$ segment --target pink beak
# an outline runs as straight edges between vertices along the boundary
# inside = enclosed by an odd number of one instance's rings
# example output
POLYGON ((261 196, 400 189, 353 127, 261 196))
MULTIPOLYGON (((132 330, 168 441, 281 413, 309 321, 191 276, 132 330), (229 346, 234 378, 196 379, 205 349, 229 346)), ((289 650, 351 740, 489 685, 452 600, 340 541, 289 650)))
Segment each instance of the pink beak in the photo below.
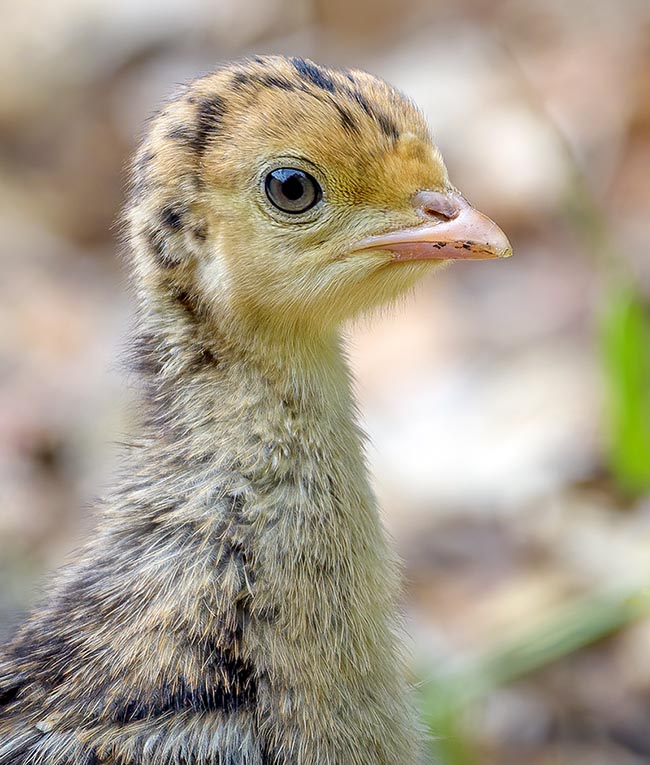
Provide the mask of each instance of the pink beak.
POLYGON ((452 259, 488 259, 512 256, 512 247, 502 230, 489 218, 471 206, 458 192, 444 193, 429 191, 421 191, 414 196, 413 205, 426 222, 419 226, 393 231, 364 239, 355 246, 354 250, 377 250, 390 251, 396 261, 452 259))

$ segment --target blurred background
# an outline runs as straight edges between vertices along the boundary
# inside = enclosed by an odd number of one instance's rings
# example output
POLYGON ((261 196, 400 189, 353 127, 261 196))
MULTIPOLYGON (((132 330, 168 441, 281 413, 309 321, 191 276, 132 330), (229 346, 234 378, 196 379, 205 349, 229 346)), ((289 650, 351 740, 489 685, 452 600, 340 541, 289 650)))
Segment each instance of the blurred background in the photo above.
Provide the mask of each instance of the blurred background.
POLYGON ((650 3, 646 0, 492 0, 211 0, 2 0, 0 51, 0 640, 32 603, 44 576, 62 561, 92 522, 92 499, 107 485, 129 425, 129 389, 120 359, 131 311, 116 242, 116 219, 123 200, 124 168, 148 116, 177 85, 237 55, 276 52, 304 55, 328 65, 362 67, 389 80, 416 100, 426 113, 455 184, 508 232, 517 256, 505 262, 459 263, 432 280, 396 312, 348 331, 365 426, 372 440, 370 460, 385 519, 407 565, 405 599, 422 707, 441 765, 636 765, 650 762, 650 138, 650 3))

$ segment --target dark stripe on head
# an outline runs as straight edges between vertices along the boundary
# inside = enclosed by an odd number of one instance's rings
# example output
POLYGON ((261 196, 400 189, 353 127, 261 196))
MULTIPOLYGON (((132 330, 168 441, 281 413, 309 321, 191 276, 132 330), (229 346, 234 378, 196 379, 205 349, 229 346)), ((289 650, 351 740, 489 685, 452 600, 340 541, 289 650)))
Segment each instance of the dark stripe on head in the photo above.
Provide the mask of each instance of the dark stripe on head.
POLYGON ((192 230, 192 235, 199 241, 204 242, 207 237, 207 228, 204 222, 201 221, 196 224, 192 230))
POLYGON ((364 95, 360 91, 356 90, 351 93, 351 95, 354 100, 363 110, 369 117, 374 118, 374 113, 370 105, 364 95))
POLYGON ((296 90, 295 84, 285 78, 283 78, 273 75, 259 75, 259 81, 264 87, 275 88, 288 91, 292 91, 296 90))
POLYGON ((232 87, 238 89, 249 84, 254 80, 254 76, 250 73, 245 71, 237 71, 233 76, 231 83, 232 87))
POLYGON ((183 219, 187 211, 184 206, 174 205, 168 205, 161 210, 160 217, 163 224, 170 229, 177 231, 183 228, 183 219))
POLYGON ((288 91, 294 91, 298 89, 295 83, 292 83, 289 79, 276 75, 260 73, 254 73, 243 71, 239 71, 234 75, 231 83, 232 87, 238 90, 248 86, 263 87, 288 91))
POLYGON ((336 88, 333 79, 325 71, 315 64, 304 59, 295 57, 291 59, 291 63, 302 79, 330 93, 334 93, 336 88))
POLYGON ((131 178, 131 184, 132 190, 136 195, 140 195, 144 193, 148 190, 150 184, 149 177, 149 166, 156 157, 155 153, 150 151, 140 153, 133 165, 133 170, 131 178))
POLYGON ((359 133, 359 127, 349 111, 333 100, 333 104, 338 112, 342 127, 349 133, 359 133))
POLYGON ((387 115, 382 112, 375 112, 375 119, 383 133, 389 138, 396 140, 399 138, 399 132, 395 124, 387 115))
POLYGON ((363 94, 359 90, 351 91, 351 96, 356 103, 360 106, 367 115, 377 123, 382 131, 386 136, 395 140, 399 137, 399 132, 396 126, 388 116, 383 113, 378 111, 371 105, 363 94))
POLYGON ((194 139, 194 149, 199 153, 203 153, 206 147, 206 143, 211 136, 218 133, 222 130, 226 104, 224 99, 221 96, 215 95, 203 100, 199 105, 197 113, 197 127, 194 139))
POLYGON ((164 234, 158 229, 149 231, 147 238, 156 263, 162 267, 167 269, 177 267, 181 262, 174 258, 168 253, 164 234))
POLYGON ((193 147, 196 133, 193 129, 185 125, 177 125, 170 130, 166 135, 166 138, 176 141, 189 147, 193 147))

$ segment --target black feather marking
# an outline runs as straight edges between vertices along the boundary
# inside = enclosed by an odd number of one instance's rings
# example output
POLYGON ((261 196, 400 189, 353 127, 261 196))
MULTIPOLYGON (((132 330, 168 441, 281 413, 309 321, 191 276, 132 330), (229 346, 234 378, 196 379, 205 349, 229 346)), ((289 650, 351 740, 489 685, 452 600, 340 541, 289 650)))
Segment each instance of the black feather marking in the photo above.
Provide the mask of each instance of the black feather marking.
POLYGON ((207 239, 207 228, 204 222, 201 221, 195 225, 195 226, 192 230, 192 234, 198 241, 203 242, 207 239))
POLYGON ((383 133, 389 138, 396 141, 399 137, 399 131, 394 123, 387 115, 382 112, 375 112, 375 119, 383 133))
POLYGON ((194 139, 194 148, 196 152, 200 154, 204 152, 209 138, 214 135, 220 133, 223 128, 223 121, 226 110, 226 101, 220 96, 214 95, 203 100, 199 105, 197 113, 197 127, 194 139))
MULTIPOLYGON (((204 319, 202 307, 191 293, 182 289, 175 289, 170 293, 184 313, 187 320, 198 328, 204 319)), ((191 364, 193 369, 199 370, 207 364, 212 365, 217 365, 219 361, 217 357, 207 345, 201 341, 200 333, 197 333, 195 342, 189 347, 194 353, 191 364)))
POLYGON ((0 687, 0 707, 9 705, 17 699, 20 692, 26 683, 20 679, 16 679, 15 681, 0 687))
POLYGON ((137 158, 133 166, 133 170, 131 182, 131 188, 133 193, 138 197, 147 191, 150 185, 150 172, 149 167, 151 163, 156 157, 155 153, 151 151, 147 151, 141 153, 137 158))
POLYGON ((243 87, 249 84, 254 80, 254 76, 250 73, 245 71, 239 71, 234 74, 231 82, 231 86, 236 89, 243 87))
POLYGON ((278 89, 288 91, 294 91, 298 89, 295 83, 286 78, 276 75, 241 71, 234 74, 231 84, 233 88, 238 89, 249 86, 262 87, 273 89, 278 89))
POLYGON ((183 228, 183 220, 187 211, 184 206, 176 205, 168 205, 161 210, 160 217, 163 224, 171 230, 178 231, 183 228))
POLYGON ((206 364, 213 365, 219 364, 218 359, 212 351, 204 345, 200 345, 197 350, 198 350, 197 357, 197 362, 196 366, 200 367, 206 364))
POLYGON ((356 90, 351 93, 354 100, 363 110, 368 116, 374 119, 374 111, 363 94, 360 91, 356 90))
POLYGON ((158 377, 162 371, 163 364, 159 347, 159 340, 155 335, 149 332, 141 332, 134 337, 132 341, 129 356, 130 367, 135 371, 146 377, 158 377))
POLYGON ((163 681, 144 696, 137 696, 112 702, 105 712, 113 722, 121 724, 189 711, 197 714, 219 712, 231 713, 247 705, 254 705, 257 697, 257 684, 253 666, 238 655, 241 636, 236 629, 229 638, 231 644, 228 649, 213 642, 194 646, 194 650, 201 651, 203 672, 201 678, 194 684, 185 677, 181 676, 163 681))
POLYGON ((174 298, 182 308, 187 316, 195 323, 199 320, 198 313, 198 308, 191 294, 184 290, 177 290, 172 293, 174 298))
POLYGON ((328 73, 316 64, 301 58, 293 57, 291 63, 302 79, 330 93, 334 93, 336 89, 334 81, 328 73))
POLYGON ((349 111, 333 100, 334 105, 338 112, 342 127, 349 133, 359 133, 359 127, 349 111))
POLYGON ((280 89, 287 91, 292 91, 296 90, 296 85, 287 79, 273 75, 259 75, 259 81, 264 87, 280 89))
POLYGON ((147 237, 150 248, 154 258, 157 264, 166 269, 174 268, 180 265, 180 261, 170 256, 168 252, 164 235, 159 229, 153 229, 148 232, 147 237))
POLYGON ((188 147, 193 148, 196 136, 196 131, 185 125, 179 124, 172 128, 166 135, 167 138, 175 141, 188 147))
POLYGON ((363 110, 370 118, 376 122, 384 134, 390 139, 397 140, 399 136, 399 132, 393 121, 384 113, 374 108, 360 91, 356 90, 350 93, 352 98, 363 110))

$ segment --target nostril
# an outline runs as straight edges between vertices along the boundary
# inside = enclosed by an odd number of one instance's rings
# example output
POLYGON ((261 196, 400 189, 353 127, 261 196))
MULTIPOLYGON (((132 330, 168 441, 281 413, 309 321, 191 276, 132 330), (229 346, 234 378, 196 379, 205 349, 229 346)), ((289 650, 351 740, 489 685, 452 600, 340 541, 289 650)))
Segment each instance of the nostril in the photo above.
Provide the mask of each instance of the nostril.
POLYGON ((420 191, 415 196, 413 200, 414 206, 418 212, 429 218, 449 220, 457 217, 460 211, 460 207, 459 200, 454 196, 440 192, 428 191, 420 191))
POLYGON ((425 206, 422 208, 422 212, 429 217, 436 218, 441 218, 445 220, 450 220, 453 216, 452 212, 444 211, 436 207, 432 206, 425 206))

